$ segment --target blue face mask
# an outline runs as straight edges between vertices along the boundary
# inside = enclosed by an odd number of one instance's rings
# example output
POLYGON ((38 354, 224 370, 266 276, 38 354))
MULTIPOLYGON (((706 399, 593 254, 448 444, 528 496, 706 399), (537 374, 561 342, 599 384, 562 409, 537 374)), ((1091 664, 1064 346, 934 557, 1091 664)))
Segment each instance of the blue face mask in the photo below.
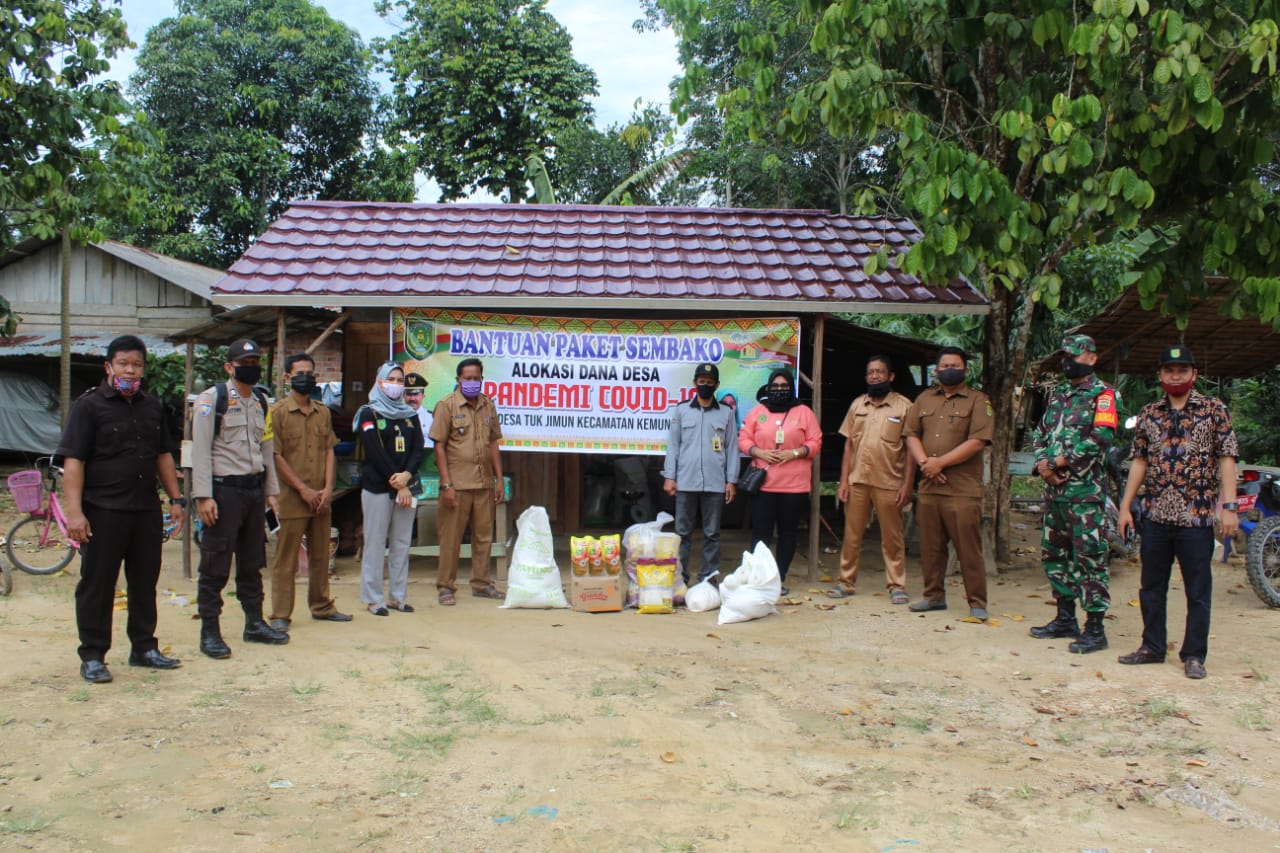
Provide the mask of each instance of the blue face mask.
POLYGON ((129 397, 135 395, 140 389, 141 379, 127 379, 123 377, 113 375, 111 380, 112 386, 121 396, 129 397))

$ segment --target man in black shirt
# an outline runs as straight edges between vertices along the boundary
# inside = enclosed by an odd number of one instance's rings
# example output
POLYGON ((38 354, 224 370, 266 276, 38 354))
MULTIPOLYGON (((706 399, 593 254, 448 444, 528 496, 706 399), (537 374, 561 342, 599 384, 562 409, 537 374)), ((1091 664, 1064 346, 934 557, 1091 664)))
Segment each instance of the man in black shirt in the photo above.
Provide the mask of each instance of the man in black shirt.
POLYGON ((131 645, 129 665, 159 669, 177 669, 181 661, 161 654, 155 635, 157 620, 156 589, 162 563, 162 513, 155 486, 157 475, 170 499, 174 516, 180 524, 184 513, 173 455, 174 443, 160 399, 140 389, 147 351, 143 340, 128 334, 109 343, 103 384, 76 400, 56 452, 64 461, 64 504, 70 537, 81 544, 81 576, 75 594, 82 678, 91 683, 105 683, 113 680, 104 660, 110 647, 115 587, 123 561, 129 601, 127 631, 131 645))

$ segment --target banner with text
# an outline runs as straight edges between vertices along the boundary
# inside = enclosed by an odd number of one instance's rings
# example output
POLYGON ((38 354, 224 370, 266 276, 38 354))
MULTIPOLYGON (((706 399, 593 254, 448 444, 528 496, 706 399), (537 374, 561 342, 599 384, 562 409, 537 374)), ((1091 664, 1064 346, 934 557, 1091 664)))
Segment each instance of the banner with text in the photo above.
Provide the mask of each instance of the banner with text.
POLYGON ((698 364, 713 363, 719 371, 717 398, 735 407, 738 421, 756 404, 756 393, 774 367, 796 368, 800 338, 798 318, 750 318, 715 320, 622 320, 540 317, 396 308, 391 317, 393 358, 408 371, 420 373, 430 382, 423 405, 429 408, 456 389, 456 367, 460 360, 475 356, 484 364, 484 391, 496 404, 502 424, 504 449, 545 452, 656 454, 664 452, 673 407, 692 399, 694 372, 698 364))

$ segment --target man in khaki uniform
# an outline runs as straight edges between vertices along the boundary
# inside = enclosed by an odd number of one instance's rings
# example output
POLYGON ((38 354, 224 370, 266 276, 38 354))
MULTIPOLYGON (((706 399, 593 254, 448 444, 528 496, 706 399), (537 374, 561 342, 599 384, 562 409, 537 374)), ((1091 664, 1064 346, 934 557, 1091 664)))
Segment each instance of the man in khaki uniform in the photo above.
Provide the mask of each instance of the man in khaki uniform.
POLYGON ((505 597, 490 581, 490 558, 494 526, 494 508, 504 497, 499 446, 502 436, 495 405, 491 399, 481 393, 483 385, 483 365, 478 358, 461 360, 457 368, 458 390, 443 398, 435 408, 429 436, 436 446, 436 458, 440 476, 440 505, 437 519, 440 543, 437 583, 439 603, 446 606, 455 605, 456 579, 462 536, 469 524, 471 529, 471 586, 473 596, 500 600, 505 597))
POLYGON ((981 539, 983 488, 983 451, 993 438, 993 410, 988 396, 966 386, 967 357, 962 349, 948 347, 941 349, 936 372, 938 384, 923 391, 909 410, 906 430, 908 449, 922 475, 916 513, 920 534, 924 588, 923 598, 909 606, 913 612, 947 609, 944 585, 949 543, 956 548, 972 618, 987 620, 986 570, 981 539))
POLYGON ((271 627, 279 631, 288 632, 295 601, 295 585, 300 545, 305 535, 308 552, 308 604, 313 620, 349 623, 353 617, 339 611, 330 595, 328 572, 331 512, 336 466, 334 448, 337 442, 328 408, 310 397, 316 383, 314 360, 308 354, 288 356, 285 362, 284 378, 291 391, 271 408, 275 467, 280 484, 280 525, 272 567, 271 627))
POLYGON ((855 594, 862 542, 873 507, 879 522, 887 586, 893 604, 907 605, 905 554, 902 508, 910 501, 916 469, 914 460, 907 451, 904 429, 912 401, 891 389, 895 376, 887 356, 874 356, 868 360, 866 373, 867 391, 852 402, 839 431, 846 438, 837 497, 846 504, 846 522, 842 546, 838 584, 827 592, 830 598, 843 598, 855 594))

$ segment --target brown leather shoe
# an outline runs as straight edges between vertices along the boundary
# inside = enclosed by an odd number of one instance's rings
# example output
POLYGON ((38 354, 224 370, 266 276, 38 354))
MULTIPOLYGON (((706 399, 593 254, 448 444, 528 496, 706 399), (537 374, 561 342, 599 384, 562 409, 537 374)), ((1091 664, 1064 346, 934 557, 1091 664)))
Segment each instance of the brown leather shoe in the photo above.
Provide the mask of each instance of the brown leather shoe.
POLYGON ((1164 655, 1160 655, 1144 646, 1140 646, 1135 652, 1118 657, 1118 662, 1125 665, 1160 664, 1164 662, 1165 658, 1164 655))
POLYGON ((1184 672, 1186 677, 1190 679, 1204 679, 1207 674, 1203 661, 1198 658, 1191 657, 1184 661, 1184 672))

